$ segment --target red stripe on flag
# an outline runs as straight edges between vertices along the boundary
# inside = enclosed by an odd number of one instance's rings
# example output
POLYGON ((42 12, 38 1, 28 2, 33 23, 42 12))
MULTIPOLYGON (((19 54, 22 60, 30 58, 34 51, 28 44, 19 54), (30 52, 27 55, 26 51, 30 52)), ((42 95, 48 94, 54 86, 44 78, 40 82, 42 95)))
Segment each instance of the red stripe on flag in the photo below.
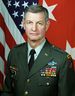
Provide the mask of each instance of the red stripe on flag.
POLYGON ((43 2, 43 0, 38 0, 38 2, 41 6, 43 2))
POLYGON ((2 90, 3 82, 4 77, 3 76, 2 72, 0 70, 0 90, 2 90))
POLYGON ((3 31, 4 31, 4 34, 5 34, 5 39, 8 45, 11 48, 13 47, 13 45, 16 45, 16 43, 13 37, 12 37, 11 32, 9 30, 4 21, 4 19, 0 13, 1 22, 0 22, 0 25, 3 31), (12 41, 12 42, 11 41, 12 41), (11 42, 11 43, 10 43, 11 42))
POLYGON ((4 62, 4 72, 5 74, 6 65, 6 61, 4 55, 5 57, 5 50, 4 46, 0 43, 0 55, 2 58, 4 62))

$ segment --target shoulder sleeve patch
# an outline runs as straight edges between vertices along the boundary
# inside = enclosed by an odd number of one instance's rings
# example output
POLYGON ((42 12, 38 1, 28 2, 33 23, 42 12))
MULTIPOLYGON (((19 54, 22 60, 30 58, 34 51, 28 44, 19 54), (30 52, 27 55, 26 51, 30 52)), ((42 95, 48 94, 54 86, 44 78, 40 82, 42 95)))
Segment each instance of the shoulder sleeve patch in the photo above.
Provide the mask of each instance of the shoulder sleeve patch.
POLYGON ((67 57, 68 59, 72 59, 71 55, 68 54, 67 57))

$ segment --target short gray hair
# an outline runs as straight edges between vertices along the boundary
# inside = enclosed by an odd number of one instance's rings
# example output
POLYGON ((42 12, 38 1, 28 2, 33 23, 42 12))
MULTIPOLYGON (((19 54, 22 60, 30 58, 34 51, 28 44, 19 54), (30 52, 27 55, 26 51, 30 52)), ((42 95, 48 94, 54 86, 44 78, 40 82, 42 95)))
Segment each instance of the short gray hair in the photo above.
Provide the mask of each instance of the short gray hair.
POLYGON ((42 12, 43 12, 45 16, 45 18, 46 22, 49 18, 49 13, 47 9, 41 5, 37 4, 38 5, 31 5, 25 8, 24 15, 24 19, 25 19, 27 12, 37 13, 42 12))

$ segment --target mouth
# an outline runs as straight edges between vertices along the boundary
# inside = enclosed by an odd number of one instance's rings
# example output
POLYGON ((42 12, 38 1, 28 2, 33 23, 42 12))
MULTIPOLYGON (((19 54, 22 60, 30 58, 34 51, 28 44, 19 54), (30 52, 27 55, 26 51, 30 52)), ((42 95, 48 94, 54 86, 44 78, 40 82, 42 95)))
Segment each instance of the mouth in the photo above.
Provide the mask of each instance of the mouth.
POLYGON ((35 36, 39 34, 36 33, 30 33, 30 35, 35 36))

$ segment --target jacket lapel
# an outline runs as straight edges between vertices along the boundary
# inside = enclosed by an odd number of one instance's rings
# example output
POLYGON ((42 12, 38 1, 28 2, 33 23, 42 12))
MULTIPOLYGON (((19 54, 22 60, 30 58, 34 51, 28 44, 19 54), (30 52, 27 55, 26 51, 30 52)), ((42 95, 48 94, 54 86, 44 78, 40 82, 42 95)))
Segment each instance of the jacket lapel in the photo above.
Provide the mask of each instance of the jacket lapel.
POLYGON ((51 47, 51 46, 48 42, 47 40, 44 46, 39 55, 35 61, 34 65, 33 65, 31 70, 29 74, 29 77, 36 73, 37 72, 42 68, 48 64, 48 62, 49 62, 53 59, 50 53, 51 53, 51 49, 50 51, 51 47))
POLYGON ((28 53, 27 42, 24 47, 23 45, 23 47, 21 51, 21 57, 20 55, 21 58, 22 70, 25 75, 27 74, 28 77, 29 71, 27 63, 27 51, 28 53))

